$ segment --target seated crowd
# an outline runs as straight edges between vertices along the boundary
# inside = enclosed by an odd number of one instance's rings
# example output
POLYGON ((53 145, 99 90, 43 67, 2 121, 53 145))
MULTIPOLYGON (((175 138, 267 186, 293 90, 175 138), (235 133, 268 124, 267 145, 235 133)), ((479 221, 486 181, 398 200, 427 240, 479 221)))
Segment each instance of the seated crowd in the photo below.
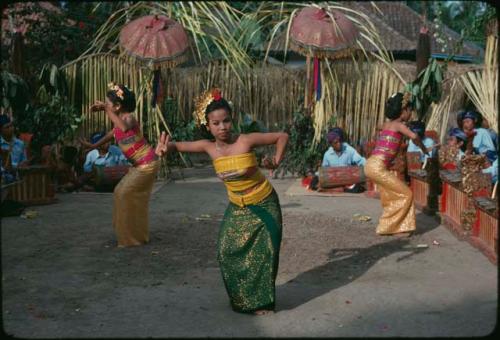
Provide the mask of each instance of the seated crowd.
MULTIPOLYGON (((55 145, 44 146, 41 150, 39 165, 46 166, 49 170, 55 186, 56 190, 65 192, 77 190, 92 191, 112 191, 114 187, 125 174, 131 165, 119 147, 106 143, 96 149, 88 150, 88 146, 102 138, 105 133, 97 132, 91 136, 90 141, 83 144, 87 148, 82 150, 72 146, 63 146, 59 148, 55 145), (83 160, 78 158, 80 151, 87 151, 83 160)), ((30 166, 32 162, 28 159, 25 143, 15 136, 13 122, 7 114, 0 114, 0 160, 1 182, 2 186, 18 182, 22 179, 18 170, 30 166)))
MULTIPOLYGON (((472 111, 465 111, 457 114, 457 127, 451 128, 448 133, 445 144, 441 145, 427 134, 424 123, 419 121, 408 122, 408 127, 419 136, 428 152, 428 156, 424 154, 421 149, 410 140, 405 153, 415 153, 414 157, 420 161, 421 165, 426 163, 428 157, 437 157, 439 152, 440 167, 444 169, 455 169, 461 167, 461 160, 465 154, 473 154, 484 155, 487 160, 482 172, 490 175, 493 185, 498 179, 498 137, 496 132, 488 127, 486 122, 479 113, 472 111)), ((346 142, 345 133, 340 127, 331 128, 326 136, 329 146, 324 153, 322 162, 317 171, 311 173, 303 183, 311 190, 321 189, 321 183, 320 172, 333 167, 352 167, 353 173, 357 170, 353 167, 363 167, 369 155, 360 155, 357 150, 346 142)), ((361 192, 365 190, 364 183, 354 183, 347 185, 337 185, 343 188, 343 192, 361 192)), ((357 176, 352 176, 354 181, 357 176)))

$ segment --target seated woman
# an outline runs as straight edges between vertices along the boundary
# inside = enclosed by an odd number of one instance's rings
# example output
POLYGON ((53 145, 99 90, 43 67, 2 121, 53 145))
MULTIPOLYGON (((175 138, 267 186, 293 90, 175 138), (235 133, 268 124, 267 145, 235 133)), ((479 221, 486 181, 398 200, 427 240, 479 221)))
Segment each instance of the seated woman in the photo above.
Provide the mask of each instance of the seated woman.
MULTIPOLYGON (((327 135, 327 140, 330 146, 324 154, 322 164, 321 162, 321 167, 330 167, 353 166, 364 166, 366 159, 359 154, 357 150, 344 141, 344 132, 340 127, 335 127, 330 130, 327 135)), ((343 188, 345 192, 362 192, 363 190, 362 186, 358 183, 352 183, 343 188)), ((319 180, 318 176, 320 172, 316 172, 315 177, 311 183, 311 189, 315 187, 319 180)))
MULTIPOLYGON (((408 123, 408 126, 412 132, 416 133, 420 138, 429 153, 431 153, 434 147, 435 147, 435 143, 433 139, 425 136, 425 123, 418 121, 413 121, 408 123)), ((430 156, 424 154, 422 150, 410 139, 407 150, 407 153, 412 152, 420 152, 420 161, 423 162, 430 156)))

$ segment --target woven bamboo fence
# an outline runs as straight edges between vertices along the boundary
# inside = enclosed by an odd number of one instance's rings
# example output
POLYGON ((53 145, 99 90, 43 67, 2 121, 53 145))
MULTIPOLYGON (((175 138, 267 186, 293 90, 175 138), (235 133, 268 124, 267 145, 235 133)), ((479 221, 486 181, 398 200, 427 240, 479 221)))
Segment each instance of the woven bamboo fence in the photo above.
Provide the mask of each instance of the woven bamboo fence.
MULTIPOLYGON (((205 89, 214 86, 222 88, 224 96, 233 103, 234 113, 246 113, 256 120, 261 120, 271 131, 284 124, 292 121, 293 113, 302 108, 306 75, 306 68, 290 69, 282 66, 266 65, 256 67, 244 74, 241 83, 232 75, 228 65, 220 60, 201 67, 162 69, 163 84, 166 94, 175 100, 178 108, 177 119, 191 120, 194 107, 194 98, 205 89)), ((349 61, 336 61, 329 64, 329 68, 323 67, 326 100, 324 104, 324 120, 335 116, 337 125, 345 129, 351 141, 356 144, 375 138, 378 126, 384 121, 384 105, 387 98, 396 91, 401 91, 404 85, 401 79, 382 63, 362 64, 357 71, 349 61)), ((86 137, 99 130, 109 130, 112 124, 103 112, 89 113, 89 106, 96 100, 104 100, 108 82, 114 81, 125 84, 136 93, 137 103, 136 114, 139 122, 143 122, 143 128, 149 141, 155 144, 160 130, 165 130, 163 118, 156 109, 151 111, 150 106, 152 76, 151 71, 127 63, 115 55, 96 54, 64 67, 71 93, 71 101, 80 108, 85 118, 80 130, 80 135, 86 137)), ((415 64, 403 63, 393 64, 404 80, 409 81, 414 76, 415 64)), ((448 110, 460 104, 456 102, 463 97, 455 94, 453 103, 447 105, 448 110)), ((448 95, 451 85, 444 88, 444 97, 448 95)))

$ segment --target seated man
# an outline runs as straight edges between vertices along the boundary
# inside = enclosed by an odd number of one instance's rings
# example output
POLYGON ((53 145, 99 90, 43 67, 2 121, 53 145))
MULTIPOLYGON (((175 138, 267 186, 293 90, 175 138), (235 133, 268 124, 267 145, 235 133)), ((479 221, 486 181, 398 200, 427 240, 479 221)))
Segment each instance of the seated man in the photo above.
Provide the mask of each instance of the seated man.
MULTIPOLYGON (((496 155, 496 150, 490 134, 487 130, 481 127, 477 126, 478 116, 476 112, 472 111, 468 111, 463 113, 459 114, 459 116, 462 122, 462 131, 466 134, 468 138, 472 138, 472 148, 474 153, 479 154, 486 154, 489 150, 491 155, 496 155)), ((497 157, 493 157, 496 158, 490 160, 491 164, 497 157)))
POLYGON ((498 178, 498 157, 492 164, 492 165, 482 170, 483 173, 490 174, 492 177, 492 183, 494 184, 497 182, 498 178))
MULTIPOLYGON (((323 156, 322 167, 358 166, 364 166, 366 159, 359 154, 354 148, 344 141, 344 133, 341 128, 335 127, 330 130, 327 135, 327 140, 330 146, 323 156)), ((344 188, 344 191, 349 192, 363 192, 363 187, 358 183, 354 183, 344 188)), ((318 171, 313 182, 317 182, 318 171)), ((311 183, 311 187, 316 186, 311 183)))
POLYGON ((27 166, 28 162, 24 142, 15 137, 13 123, 8 115, 2 114, 0 117, 0 137, 1 163, 2 183, 6 184, 15 181, 17 178, 17 169, 20 167, 27 166))
POLYGON ((411 140, 410 140, 408 145, 407 152, 420 152, 420 161, 423 162, 428 158, 429 158, 435 145, 435 143, 433 139, 429 137, 425 136, 425 123, 418 121, 413 121, 408 123, 408 126, 410 130, 418 135, 429 153, 429 155, 425 155, 421 149, 411 140))
MULTIPOLYGON (((130 166, 130 164, 119 147, 112 145, 109 142, 102 145, 98 148, 92 150, 87 153, 83 168, 84 173, 79 177, 75 186, 73 189, 78 189, 82 187, 88 191, 92 191, 96 189, 94 186, 95 182, 95 173, 96 167, 103 167, 130 166)), ((91 144, 95 144, 98 141, 103 138, 105 134, 101 132, 97 132, 90 137, 91 144)))
MULTIPOLYGON (((119 147, 112 145, 109 142, 102 145, 97 149, 93 149, 86 155, 86 159, 83 168, 85 173, 89 173, 92 172, 94 165, 98 166, 102 166, 109 167, 120 165, 130 165, 125 156, 119 147)), ((101 132, 96 132, 91 137, 91 143, 94 144, 98 141, 103 138, 105 134, 101 132)))
POLYGON ((462 158, 465 154, 467 138, 466 134, 459 128, 453 128, 449 131, 447 140, 445 145, 439 149, 439 162, 441 163, 441 167, 448 170, 452 170, 460 167, 460 163, 462 158))

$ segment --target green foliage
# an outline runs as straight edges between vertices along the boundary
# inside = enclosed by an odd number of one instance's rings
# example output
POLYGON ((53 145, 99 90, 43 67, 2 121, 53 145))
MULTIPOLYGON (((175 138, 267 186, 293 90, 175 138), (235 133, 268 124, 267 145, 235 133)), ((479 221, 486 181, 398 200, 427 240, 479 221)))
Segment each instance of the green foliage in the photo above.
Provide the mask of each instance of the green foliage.
POLYGON ((309 170, 315 169, 322 159, 324 151, 328 148, 324 131, 322 135, 320 143, 314 147, 312 143, 314 134, 313 120, 311 116, 300 112, 296 112, 293 117, 293 124, 286 126, 285 130, 289 135, 288 147, 284 157, 277 171, 283 174, 288 172, 305 176, 309 170))
POLYGON ((425 120, 432 102, 437 103, 441 99, 442 93, 443 72, 440 65, 438 64, 436 60, 431 58, 428 65, 418 76, 416 80, 406 85, 405 90, 411 93, 412 95, 410 102, 412 103, 417 113, 419 120, 425 120))
POLYGON ((11 109, 16 122, 16 127, 23 131, 27 131, 28 127, 23 124, 29 108, 30 90, 28 84, 20 77, 14 74, 12 74, 6 71, 2 71, 1 74, 2 81, 1 100, 2 108, 7 111, 11 109))
POLYGON ((37 156, 44 145, 49 145, 58 142, 63 142, 64 140, 73 138, 78 127, 82 120, 82 118, 74 107, 72 107, 66 99, 58 95, 54 95, 49 97, 47 102, 33 110, 32 115, 32 124, 34 136, 32 142, 33 151, 37 156))
POLYGON ((420 14, 426 13, 427 19, 438 23, 442 23, 462 35, 465 40, 474 42, 480 45, 484 48, 486 43, 485 27, 488 22, 497 16, 496 9, 488 3, 480 1, 404 1, 407 5, 420 14))

